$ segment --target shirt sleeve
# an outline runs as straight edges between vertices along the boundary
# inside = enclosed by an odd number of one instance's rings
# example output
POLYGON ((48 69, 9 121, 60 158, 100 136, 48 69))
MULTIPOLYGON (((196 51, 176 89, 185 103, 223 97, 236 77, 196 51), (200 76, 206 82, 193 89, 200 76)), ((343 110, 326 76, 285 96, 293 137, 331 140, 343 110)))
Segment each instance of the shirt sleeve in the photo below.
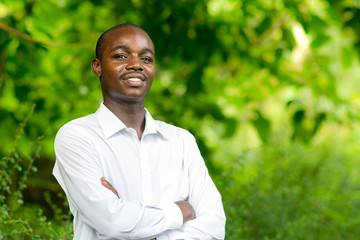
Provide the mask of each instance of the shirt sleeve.
POLYGON ((175 203, 171 203, 160 205, 145 205, 141 203, 128 202, 117 198, 112 192, 101 185, 102 170, 98 162, 99 157, 86 131, 78 128, 68 127, 66 126, 59 130, 55 140, 55 147, 56 161, 53 172, 54 175, 65 192, 70 203, 71 210, 75 216, 80 216, 83 222, 94 228, 99 238, 124 239, 148 239, 167 230, 181 227, 183 223, 182 213, 180 209, 175 203), (75 210, 78 214, 74 214, 75 210))
POLYGON ((226 219, 222 203, 221 196, 211 178, 209 175, 203 159, 198 148, 194 137, 189 132, 185 138, 186 147, 185 148, 185 166, 188 170, 189 182, 190 189, 188 202, 194 207, 196 215, 196 219, 184 223, 182 227, 177 229, 168 231, 165 235, 168 237, 163 239, 224 239, 225 235, 225 225, 226 219))

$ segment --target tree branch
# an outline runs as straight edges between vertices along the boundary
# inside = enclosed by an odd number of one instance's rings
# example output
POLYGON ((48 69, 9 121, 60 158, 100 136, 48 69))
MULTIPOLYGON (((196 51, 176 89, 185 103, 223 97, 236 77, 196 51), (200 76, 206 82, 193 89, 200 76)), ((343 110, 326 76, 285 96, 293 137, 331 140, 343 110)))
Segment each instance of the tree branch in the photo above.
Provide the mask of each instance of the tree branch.
POLYGON ((2 29, 7 32, 11 33, 19 37, 29 41, 37 43, 43 45, 51 47, 68 48, 87 48, 92 49, 91 45, 87 43, 80 43, 64 44, 60 43, 46 42, 35 39, 31 36, 22 32, 18 31, 18 30, 7 25, 0 21, 0 29, 2 29))

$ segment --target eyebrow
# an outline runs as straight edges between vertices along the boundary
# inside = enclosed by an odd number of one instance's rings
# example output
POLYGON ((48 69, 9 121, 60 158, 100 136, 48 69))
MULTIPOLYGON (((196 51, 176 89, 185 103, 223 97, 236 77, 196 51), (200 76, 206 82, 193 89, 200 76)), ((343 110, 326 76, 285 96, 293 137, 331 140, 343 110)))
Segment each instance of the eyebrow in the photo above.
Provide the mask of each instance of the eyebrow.
MULTIPOLYGON (((115 51, 119 49, 126 50, 130 50, 130 47, 126 45, 121 45, 114 47, 111 51, 111 52, 115 51)), ((153 56, 154 54, 154 52, 149 48, 144 48, 143 47, 142 52, 148 52, 152 54, 153 56)))

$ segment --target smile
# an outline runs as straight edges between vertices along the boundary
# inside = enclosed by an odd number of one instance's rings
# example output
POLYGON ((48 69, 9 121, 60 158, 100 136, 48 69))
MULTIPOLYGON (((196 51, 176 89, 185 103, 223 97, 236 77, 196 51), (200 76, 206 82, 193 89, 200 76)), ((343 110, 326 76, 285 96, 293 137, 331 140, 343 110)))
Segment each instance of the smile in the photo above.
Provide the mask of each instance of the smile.
POLYGON ((140 82, 143 81, 139 78, 130 78, 126 80, 136 82, 140 82))
POLYGON ((144 81, 139 78, 129 78, 124 80, 127 84, 128 85, 131 87, 138 87, 143 85, 144 83, 144 81))

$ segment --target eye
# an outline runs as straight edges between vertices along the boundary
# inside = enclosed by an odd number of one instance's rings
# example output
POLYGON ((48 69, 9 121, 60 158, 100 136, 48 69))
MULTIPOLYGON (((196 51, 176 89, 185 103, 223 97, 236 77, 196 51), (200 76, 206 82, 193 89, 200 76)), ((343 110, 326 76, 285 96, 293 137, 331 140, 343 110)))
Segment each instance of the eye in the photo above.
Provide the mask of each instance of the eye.
POLYGON ((142 62, 143 61, 149 63, 153 62, 153 59, 151 57, 145 56, 140 58, 142 62))
POLYGON ((116 59, 123 59, 127 58, 126 54, 117 54, 113 57, 116 59))

